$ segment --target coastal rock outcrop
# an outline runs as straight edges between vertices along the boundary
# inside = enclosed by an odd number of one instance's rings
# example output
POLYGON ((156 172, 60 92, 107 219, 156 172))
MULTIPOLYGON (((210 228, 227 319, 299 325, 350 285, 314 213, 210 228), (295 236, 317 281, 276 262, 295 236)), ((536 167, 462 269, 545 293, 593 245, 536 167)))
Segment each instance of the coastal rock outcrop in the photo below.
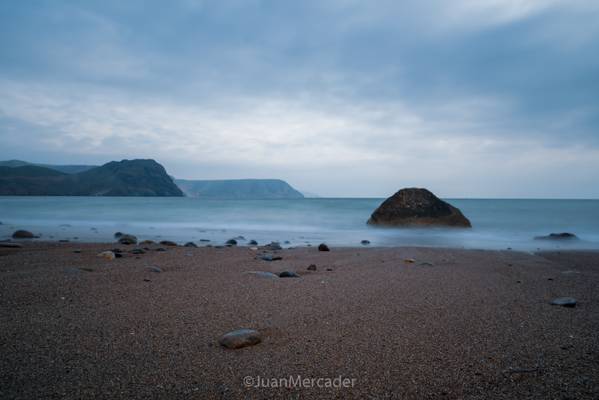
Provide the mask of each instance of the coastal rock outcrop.
POLYGON ((539 236, 535 237, 535 240, 577 240, 578 238, 575 234, 567 232, 562 232, 560 233, 550 233, 549 235, 543 236, 539 236))
POLYGON ((435 196, 434 194, 426 189, 416 188, 406 188, 399 191, 384 201, 372 214, 367 223, 370 225, 405 227, 416 226, 437 226, 460 227, 471 227, 470 221, 464 216, 460 210, 435 196))

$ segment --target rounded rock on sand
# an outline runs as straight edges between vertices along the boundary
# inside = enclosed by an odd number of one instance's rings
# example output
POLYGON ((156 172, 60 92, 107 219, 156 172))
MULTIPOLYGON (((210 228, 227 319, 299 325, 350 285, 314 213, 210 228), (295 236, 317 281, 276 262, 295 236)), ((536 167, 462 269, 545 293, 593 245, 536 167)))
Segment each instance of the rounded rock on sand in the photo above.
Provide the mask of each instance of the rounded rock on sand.
POLYGON ((298 278, 301 276, 296 273, 292 271, 284 271, 280 273, 279 272, 279 277, 282 278, 298 278))
POLYGON ((236 246, 237 244, 237 240, 235 239, 231 239, 227 240, 225 244, 229 246, 236 246))
POLYGON ((361 243, 363 245, 369 245, 371 242, 368 240, 362 240, 361 243))
POLYGON ((219 344, 224 347, 231 349, 237 349, 258 344, 262 341, 262 337, 258 331, 252 329, 248 329, 244 328, 229 332, 223 335, 219 340, 219 344))
POLYGON ((318 247, 318 251, 330 251, 330 249, 325 243, 321 243, 318 247))
POLYGON ((307 270, 311 271, 315 271, 317 270, 317 266, 314 264, 312 264, 308 266, 307 269, 307 270))
POLYGON ((115 253, 112 251, 104 251, 96 255, 99 257, 100 257, 104 258, 108 260, 114 260, 116 257, 115 253))
POLYGON ((175 242, 167 240, 164 240, 160 242, 161 245, 174 247, 179 246, 175 242))
POLYGON ((119 245, 120 244, 127 245, 132 245, 137 244, 137 237, 133 236, 135 235, 125 234, 121 234, 121 235, 118 240, 119 245))
POLYGON ((198 246, 193 242, 188 242, 184 244, 184 247, 190 247, 197 248, 198 246))
POLYGON ((247 271, 244 273, 253 275, 259 278, 276 279, 280 278, 279 277, 279 276, 271 272, 265 271, 247 271))
POLYGON ((25 230, 16 230, 12 235, 13 238, 20 239, 32 239, 37 237, 32 232, 25 230))
POLYGON ((575 307, 577 303, 577 300, 571 297, 561 297, 553 300, 552 300, 550 304, 553 305, 571 308, 575 307))

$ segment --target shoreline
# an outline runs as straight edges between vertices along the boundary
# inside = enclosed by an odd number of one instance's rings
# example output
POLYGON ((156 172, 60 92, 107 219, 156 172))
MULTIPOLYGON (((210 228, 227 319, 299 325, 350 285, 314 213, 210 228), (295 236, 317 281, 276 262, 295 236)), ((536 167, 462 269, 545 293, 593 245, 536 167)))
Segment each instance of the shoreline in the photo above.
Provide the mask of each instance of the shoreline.
POLYGON ((599 251, 552 251, 533 254, 512 250, 483 250, 413 247, 332 247, 328 253, 309 246, 267 252, 283 258, 277 261, 261 260, 262 245, 257 252, 246 246, 218 247, 149 246, 142 254, 129 253, 140 246, 101 243, 23 241, 20 249, 0 248, 0 350, 4 356, 0 361, 0 390, 5 398, 78 397, 131 398, 165 397, 184 398, 394 398, 570 398, 589 399, 599 396, 599 345, 595 335, 599 327, 599 299, 595 293, 599 280, 599 251), (291 377, 356 380, 350 387, 247 387, 243 380, 246 376, 271 380, 291 377), (262 343, 236 350, 225 349, 217 343, 222 334, 238 328, 257 329, 262 335, 262 343), (264 278, 251 272, 297 271, 299 278, 264 278), (550 305, 555 297, 574 297, 579 302, 574 309, 550 305), (102 251, 120 248, 124 256, 110 260, 96 255, 102 251))

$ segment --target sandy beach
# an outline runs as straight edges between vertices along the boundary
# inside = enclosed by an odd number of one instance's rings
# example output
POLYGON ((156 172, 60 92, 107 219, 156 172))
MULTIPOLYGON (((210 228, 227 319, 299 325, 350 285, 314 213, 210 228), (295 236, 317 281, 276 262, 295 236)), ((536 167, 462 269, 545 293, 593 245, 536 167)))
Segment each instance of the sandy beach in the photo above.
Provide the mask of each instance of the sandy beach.
POLYGON ((599 397, 599 252, 551 252, 534 254, 512 251, 485 251, 432 248, 332 248, 330 252, 320 252, 314 247, 276 251, 282 260, 269 262, 259 259, 264 249, 253 250, 249 247, 201 248, 151 246, 142 254, 129 253, 138 245, 25 242, 22 248, 0 248, 0 397, 6 399, 75 398, 320 399, 591 399, 599 397), (233 351, 218 345, 221 335, 241 327, 259 330, 263 342, 233 351), (247 271, 297 271, 299 278, 263 278, 247 271), (294 387, 254 387, 291 377, 305 380, 294 387), (578 300, 575 308, 552 306, 551 299, 567 296, 578 300), (123 257, 110 260, 96 256, 103 250, 121 249, 123 257), (336 378, 350 384, 345 387, 323 387, 336 378), (314 263, 316 271, 306 269, 314 263))

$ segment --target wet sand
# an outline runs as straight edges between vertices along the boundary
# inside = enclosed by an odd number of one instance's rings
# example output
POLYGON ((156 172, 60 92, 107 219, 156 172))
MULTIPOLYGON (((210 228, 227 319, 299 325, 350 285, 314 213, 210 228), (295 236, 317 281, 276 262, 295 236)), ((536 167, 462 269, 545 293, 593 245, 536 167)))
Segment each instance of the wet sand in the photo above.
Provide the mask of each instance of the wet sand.
POLYGON ((557 252, 533 254, 510 251, 482 251, 430 248, 332 248, 330 252, 320 252, 314 247, 278 251, 283 260, 268 262, 255 258, 262 252, 245 247, 219 248, 166 247, 165 253, 151 249, 140 256, 126 253, 137 246, 35 242, 18 249, 0 248, 0 399, 75 398, 320 399, 593 399, 599 396, 599 252, 557 252), (228 351, 217 343, 222 334, 238 328, 255 328, 263 334, 262 344, 228 351), (306 387, 260 388, 244 386, 246 375, 255 383, 274 378, 309 378, 306 387), (296 271, 301 278, 264 279, 245 271, 296 271), (579 300, 575 309, 549 305, 553 297, 571 296, 579 300), (99 251, 121 248, 125 257, 110 260, 97 257, 99 251), (318 387, 337 377, 349 379, 350 387, 318 387), (317 271, 307 271, 309 264, 316 264, 317 271), (151 272, 151 266, 160 267, 161 273, 151 272))

